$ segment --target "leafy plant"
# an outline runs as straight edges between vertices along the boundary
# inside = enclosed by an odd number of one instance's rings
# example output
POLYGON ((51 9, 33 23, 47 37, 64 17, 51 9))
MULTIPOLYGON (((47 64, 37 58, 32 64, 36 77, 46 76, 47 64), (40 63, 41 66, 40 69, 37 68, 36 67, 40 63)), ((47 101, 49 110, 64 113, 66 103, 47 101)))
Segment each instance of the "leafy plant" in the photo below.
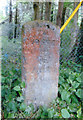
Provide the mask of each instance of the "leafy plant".
POLYGON ((22 89, 25 88, 25 82, 22 82, 21 79, 21 57, 20 57, 14 61, 10 61, 10 57, 9 55, 5 55, 5 57, 2 62, 2 79, 1 84, 2 102, 2 117, 4 114, 4 118, 40 118, 62 118, 79 118, 83 117, 81 115, 81 78, 82 74, 80 68, 81 66, 76 64, 76 63, 69 61, 68 62, 68 63, 63 62, 65 63, 60 67, 59 83, 58 86, 59 86, 58 91, 58 96, 51 104, 50 102, 50 107, 40 106, 38 110, 35 110, 33 105, 31 103, 28 107, 24 102, 24 97, 22 94, 22 89), (16 64, 17 63, 19 64, 16 64), (71 67, 72 66, 74 67, 71 67))

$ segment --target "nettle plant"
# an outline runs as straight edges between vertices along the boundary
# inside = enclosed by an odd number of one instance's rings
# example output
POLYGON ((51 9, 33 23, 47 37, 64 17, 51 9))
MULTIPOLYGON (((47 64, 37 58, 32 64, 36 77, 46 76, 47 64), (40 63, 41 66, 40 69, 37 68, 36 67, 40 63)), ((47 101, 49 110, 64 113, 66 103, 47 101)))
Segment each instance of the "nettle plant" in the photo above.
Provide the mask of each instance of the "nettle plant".
POLYGON ((22 89, 25 88, 25 83, 21 81, 21 61, 20 59, 16 59, 13 63, 9 60, 11 59, 7 59, 3 58, 5 59, 2 62, 2 76, 1 87, 2 105, 2 119, 3 117, 6 118, 82 118, 81 111, 82 96, 81 95, 81 78, 83 73, 81 73, 81 65, 79 65, 70 61, 67 63, 65 63, 61 66, 60 67, 59 81, 58 88, 59 86, 58 93, 58 97, 49 104, 49 108, 48 108, 44 106, 40 106, 36 111, 31 103, 28 107, 24 102, 24 97, 22 94, 22 89))

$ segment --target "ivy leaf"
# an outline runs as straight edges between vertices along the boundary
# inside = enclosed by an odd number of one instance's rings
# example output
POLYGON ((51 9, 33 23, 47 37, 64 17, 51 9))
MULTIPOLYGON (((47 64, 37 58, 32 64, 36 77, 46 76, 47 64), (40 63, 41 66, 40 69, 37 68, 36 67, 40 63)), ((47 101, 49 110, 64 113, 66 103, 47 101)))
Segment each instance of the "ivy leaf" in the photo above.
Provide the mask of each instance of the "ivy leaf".
POLYGON ((34 117, 38 119, 39 118, 41 118, 42 110, 43 109, 39 109, 36 116, 34 117))
POLYGON ((54 118, 58 118, 59 115, 61 115, 57 112, 56 111, 53 117, 54 118))
POLYGON ((78 89, 76 93, 76 94, 80 99, 81 97, 81 89, 78 89))
POLYGON ((54 109, 48 109, 48 118, 53 118, 54 113, 54 109))
POLYGON ((77 107, 76 109, 73 105, 69 105, 68 108, 69 111, 72 112, 77 112, 77 107), (72 108, 72 106, 73 106, 73 107, 72 108))
POLYGON ((6 77, 2 77, 1 82, 1 83, 5 83, 6 77))
POLYGON ((48 113, 46 112, 48 111, 43 111, 41 115, 41 118, 47 118, 48 113))
POLYGON ((81 82, 81 77, 80 76, 75 79, 79 82, 81 82))
POLYGON ((72 92, 76 92, 76 89, 71 87, 70 90, 72 92))
POLYGON ((21 84, 21 87, 24 88, 25 88, 25 84, 24 80, 21 84))
POLYGON ((20 102, 24 100, 23 96, 21 96, 17 98, 17 102, 18 101, 20 102))
POLYGON ((30 106, 29 105, 25 111, 26 113, 30 114, 31 110, 32 110, 30 106))
POLYGON ((72 85, 75 89, 76 88, 81 84, 75 81, 73 83, 72 81, 72 85))
POLYGON ((59 76, 59 84, 61 84, 62 85, 65 81, 63 77, 59 76))
POLYGON ((81 118, 81 107, 77 112, 77 117, 80 118, 81 118))
POLYGON ((67 104, 70 104, 71 100, 70 96, 69 98, 66 99, 67 104))
POLYGON ((9 110, 13 110, 15 113, 17 110, 15 101, 10 101, 12 102, 9 102, 8 107, 11 109, 9 110))
POLYGON ((70 116, 69 111, 68 113, 67 109, 62 109, 61 112, 62 117, 65 118, 69 118, 70 116))
POLYGON ((20 86, 15 86, 13 89, 16 91, 20 91, 21 90, 20 86))
POLYGON ((70 86, 68 85, 70 84, 64 83, 62 84, 65 89, 68 90, 70 86))
POLYGON ((63 90, 61 96, 62 100, 68 100, 69 96, 70 96, 70 92, 68 92, 65 90, 63 90))
POLYGON ((24 103, 22 103, 20 107, 21 110, 24 111, 26 110, 26 104, 24 103))
POLYGON ((14 113, 8 113, 8 118, 14 118, 14 113))
POLYGON ((76 96, 74 95, 72 95, 71 98, 73 103, 78 103, 78 100, 76 96))
POLYGON ((62 94, 63 88, 61 85, 58 89, 58 90, 60 93, 61 94, 62 94))
POLYGON ((61 105, 60 103, 61 107, 66 107, 66 102, 61 100, 61 105))

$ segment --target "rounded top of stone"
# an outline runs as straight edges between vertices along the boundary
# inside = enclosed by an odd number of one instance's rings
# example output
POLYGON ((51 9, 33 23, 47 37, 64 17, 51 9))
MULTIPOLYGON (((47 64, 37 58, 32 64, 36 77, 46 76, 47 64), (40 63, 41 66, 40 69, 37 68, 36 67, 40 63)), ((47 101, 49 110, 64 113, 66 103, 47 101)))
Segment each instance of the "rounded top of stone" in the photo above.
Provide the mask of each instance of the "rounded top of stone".
MULTIPOLYGON (((51 22, 42 20, 34 20, 36 21, 31 21, 24 24, 22 28, 24 29, 25 28, 29 29, 30 28, 41 27, 39 28, 44 27, 48 27, 46 28, 50 29, 54 31, 58 30, 60 32, 60 27, 56 25, 51 22)), ((59 33, 59 34, 60 34, 61 33, 59 33)))

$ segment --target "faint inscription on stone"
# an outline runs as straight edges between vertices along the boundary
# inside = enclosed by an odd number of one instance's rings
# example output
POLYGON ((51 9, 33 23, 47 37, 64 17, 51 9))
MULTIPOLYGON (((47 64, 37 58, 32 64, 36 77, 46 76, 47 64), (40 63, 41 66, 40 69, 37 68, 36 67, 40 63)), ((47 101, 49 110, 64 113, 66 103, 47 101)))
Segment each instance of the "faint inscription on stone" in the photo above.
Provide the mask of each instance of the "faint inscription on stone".
POLYGON ((24 90, 25 102, 28 104, 32 103, 37 106, 44 105, 48 106, 51 101, 57 97, 58 90, 58 86, 59 68, 59 56, 60 38, 60 30, 58 26, 56 26, 49 22, 45 21, 31 21, 33 22, 29 22, 23 25, 22 34, 22 56, 23 54, 22 61, 22 81, 25 81, 26 85, 26 87, 24 90))

